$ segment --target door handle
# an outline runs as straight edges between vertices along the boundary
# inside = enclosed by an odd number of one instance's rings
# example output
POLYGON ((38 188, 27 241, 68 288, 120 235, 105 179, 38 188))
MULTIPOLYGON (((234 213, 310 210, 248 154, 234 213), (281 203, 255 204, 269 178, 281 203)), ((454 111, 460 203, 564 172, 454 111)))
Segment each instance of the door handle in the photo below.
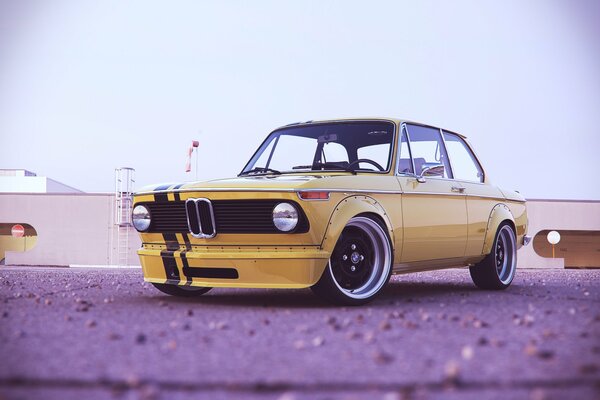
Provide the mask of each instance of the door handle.
POLYGON ((451 188, 452 192, 463 193, 465 192, 465 188, 463 187, 452 186, 451 188))

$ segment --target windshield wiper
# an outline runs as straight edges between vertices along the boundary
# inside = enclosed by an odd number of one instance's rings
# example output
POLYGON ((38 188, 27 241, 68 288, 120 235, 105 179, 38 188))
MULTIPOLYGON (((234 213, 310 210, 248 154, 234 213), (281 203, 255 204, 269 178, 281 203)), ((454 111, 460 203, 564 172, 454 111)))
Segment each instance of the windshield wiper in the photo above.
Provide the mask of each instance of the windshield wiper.
POLYGON ((314 165, 317 169, 313 169, 313 165, 301 165, 292 167, 293 170, 300 169, 321 170, 328 169, 332 169, 341 170, 352 173, 352 174, 356 174, 356 170, 347 166, 343 163, 333 162, 319 162, 314 165))
POLYGON ((237 176, 248 175, 264 174, 271 173, 277 175, 281 175, 281 172, 270 168, 262 167, 256 167, 250 170, 246 171, 244 171, 237 176))

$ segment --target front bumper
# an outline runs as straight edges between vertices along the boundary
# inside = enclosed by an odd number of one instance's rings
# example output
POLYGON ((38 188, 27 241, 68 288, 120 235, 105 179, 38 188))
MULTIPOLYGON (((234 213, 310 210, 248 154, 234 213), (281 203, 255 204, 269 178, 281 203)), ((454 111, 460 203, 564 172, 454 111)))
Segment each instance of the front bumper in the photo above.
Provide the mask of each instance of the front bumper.
POLYGON ((276 247, 236 246, 194 246, 193 250, 187 250, 183 247, 173 251, 161 245, 145 245, 138 252, 142 266, 145 282, 211 287, 270 288, 303 288, 312 286, 319 280, 331 255, 315 246, 276 247))

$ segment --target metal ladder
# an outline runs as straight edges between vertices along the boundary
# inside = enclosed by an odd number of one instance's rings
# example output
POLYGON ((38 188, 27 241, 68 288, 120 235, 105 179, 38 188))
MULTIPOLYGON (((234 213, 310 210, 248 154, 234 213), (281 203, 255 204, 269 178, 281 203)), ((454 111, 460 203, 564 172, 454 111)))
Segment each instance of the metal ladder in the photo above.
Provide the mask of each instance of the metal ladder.
POLYGON ((132 226, 131 215, 133 199, 132 197, 135 180, 134 177, 135 169, 127 167, 115 168, 115 219, 114 223, 117 230, 117 243, 116 247, 117 253, 117 266, 129 266, 129 239, 130 231, 132 226))

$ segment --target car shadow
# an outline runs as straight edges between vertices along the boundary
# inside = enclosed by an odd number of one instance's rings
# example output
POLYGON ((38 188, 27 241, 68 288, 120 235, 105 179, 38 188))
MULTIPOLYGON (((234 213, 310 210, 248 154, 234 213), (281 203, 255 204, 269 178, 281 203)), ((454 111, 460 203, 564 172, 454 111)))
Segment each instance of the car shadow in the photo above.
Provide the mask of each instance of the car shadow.
MULTIPOLYGON (((158 292, 151 299, 158 302, 167 302, 173 304, 203 304, 216 306, 289 308, 339 308, 339 306, 331 305, 321 300, 308 289, 214 289, 204 295, 197 297, 184 298, 165 295, 158 292)), ((381 294, 372 302, 367 305, 371 307, 380 307, 425 301, 435 301, 439 298, 444 297, 447 303, 447 294, 456 294, 456 301, 467 295, 486 292, 479 290, 470 282, 439 282, 391 281, 381 294)))

